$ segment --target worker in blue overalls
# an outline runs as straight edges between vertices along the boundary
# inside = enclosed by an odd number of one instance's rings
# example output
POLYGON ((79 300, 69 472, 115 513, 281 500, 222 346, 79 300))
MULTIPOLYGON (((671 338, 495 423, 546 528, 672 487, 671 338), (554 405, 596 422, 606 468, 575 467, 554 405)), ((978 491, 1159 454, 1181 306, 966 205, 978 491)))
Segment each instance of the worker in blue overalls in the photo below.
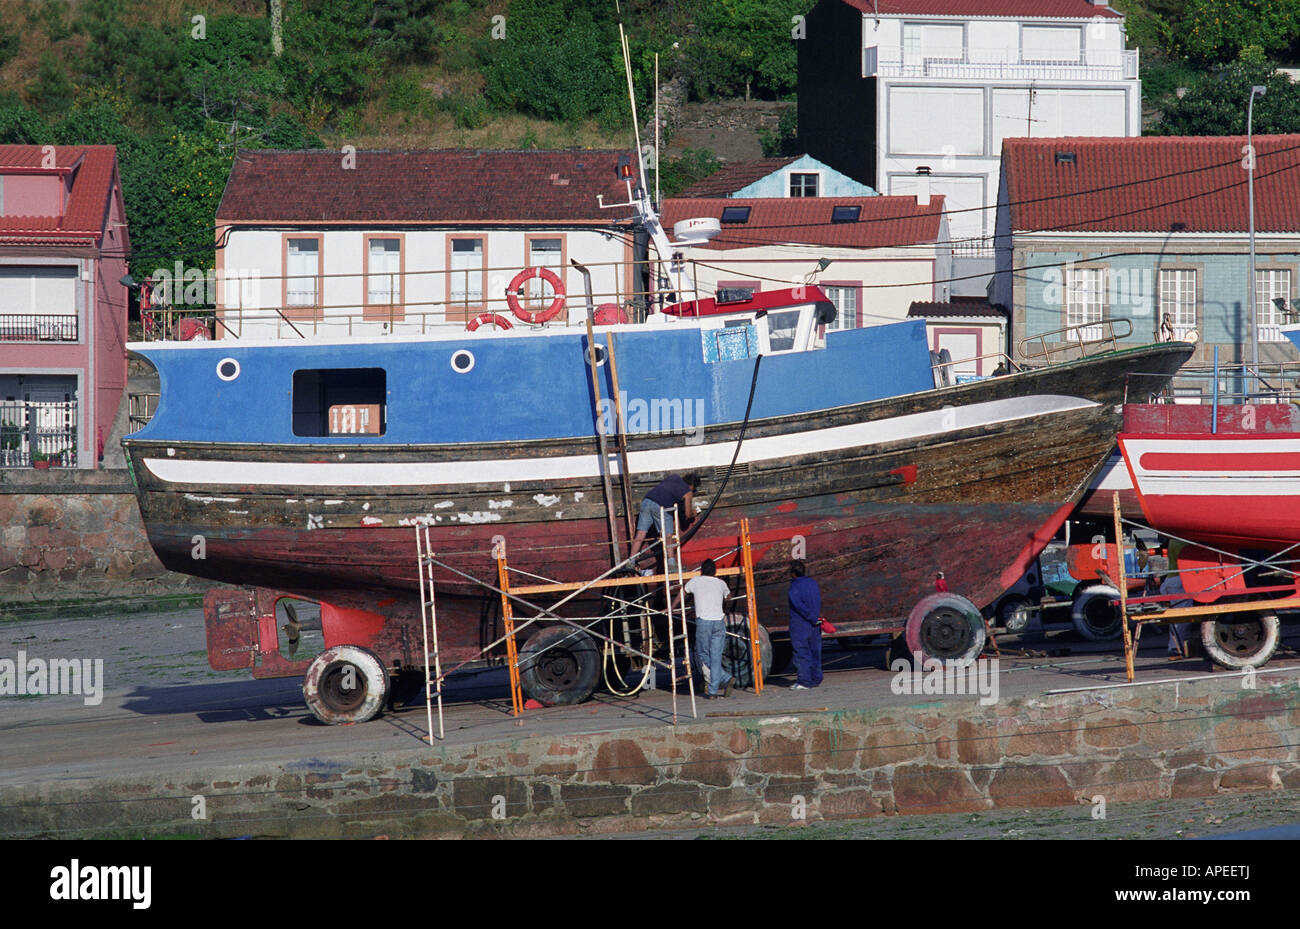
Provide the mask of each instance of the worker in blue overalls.
POLYGON ((821 600, 819 587, 815 580, 807 576, 806 563, 802 560, 793 560, 789 571, 792 578, 788 595, 790 610, 789 629, 797 672, 797 681, 791 689, 804 690, 816 687, 822 682, 821 637, 821 600))

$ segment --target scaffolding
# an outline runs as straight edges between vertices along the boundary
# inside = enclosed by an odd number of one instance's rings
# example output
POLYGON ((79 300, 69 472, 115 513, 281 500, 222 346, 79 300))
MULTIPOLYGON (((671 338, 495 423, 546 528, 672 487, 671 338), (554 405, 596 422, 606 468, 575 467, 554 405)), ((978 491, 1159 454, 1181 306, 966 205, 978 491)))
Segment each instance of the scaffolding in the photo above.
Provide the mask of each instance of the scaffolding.
MULTIPOLYGON (((1131 683, 1135 676, 1135 656, 1143 627, 1149 625, 1166 626, 1204 621, 1232 614, 1249 614, 1300 609, 1300 573, 1287 565, 1296 563, 1283 557, 1300 547, 1292 545, 1263 559, 1256 559, 1164 532, 1158 534, 1228 559, 1218 569, 1219 579, 1207 588, 1133 597, 1128 596, 1128 578, 1124 555, 1123 528, 1151 528, 1122 516, 1118 492, 1112 498, 1116 547, 1114 580, 1104 571, 1098 572, 1102 580, 1116 588, 1122 628, 1127 681, 1131 683), (1252 570, 1280 572, 1290 577, 1292 583, 1264 586, 1229 586, 1252 570), (1210 601, 1199 606, 1174 606, 1170 604, 1186 600, 1210 601)), ((1268 658, 1267 653, 1263 660, 1255 661, 1249 656, 1242 662, 1244 668, 1253 668, 1268 658)), ((1206 571, 1203 567, 1168 572, 1180 576, 1187 571, 1206 571)))
MULTIPOLYGON (((672 724, 679 722, 679 688, 684 682, 692 719, 697 717, 684 587, 702 572, 683 570, 680 533, 675 518, 672 533, 659 538, 648 550, 658 548, 665 569, 660 573, 626 575, 635 559, 624 559, 591 580, 564 583, 510 566, 505 539, 497 539, 492 552, 497 568, 496 584, 485 581, 440 559, 432 544, 428 524, 416 525, 416 555, 419 580, 424 658, 426 711, 430 745, 433 741, 433 708, 437 707, 439 740, 445 737, 443 691, 447 677, 468 664, 488 658, 504 643, 509 674, 512 712, 518 723, 525 705, 521 675, 530 660, 536 662, 542 655, 521 654, 519 636, 530 625, 550 622, 573 628, 573 640, 584 634, 603 642, 602 666, 607 683, 611 664, 621 684, 628 686, 615 661, 620 656, 642 662, 629 677, 641 676, 641 682, 621 695, 630 696, 652 686, 657 669, 667 669, 672 687, 672 724), (503 634, 481 648, 477 654, 444 670, 440 657, 434 574, 435 566, 500 598, 503 634), (595 617, 564 617, 558 611, 584 594, 600 590, 610 608, 595 617), (668 659, 657 657, 654 636, 655 618, 666 619, 668 659), (557 602, 545 608, 528 597, 564 594, 557 602), (634 620, 640 623, 640 635, 634 646, 629 624, 634 620), (528 610, 532 615, 517 623, 516 607, 528 610), (622 641, 613 635, 618 622, 624 623, 622 641), (654 605, 660 589, 663 595, 663 607, 654 605), (607 623, 609 635, 598 630, 607 623), (514 583, 515 575, 529 582, 514 583), (679 643, 683 665, 678 665, 679 643), (623 595, 631 587, 631 597, 623 595)), ((743 578, 747 636, 755 694, 763 692, 763 673, 748 518, 740 520, 738 545, 717 557, 739 554, 737 566, 716 569, 716 576, 743 578)), ((659 525, 666 525, 661 507, 659 525)))

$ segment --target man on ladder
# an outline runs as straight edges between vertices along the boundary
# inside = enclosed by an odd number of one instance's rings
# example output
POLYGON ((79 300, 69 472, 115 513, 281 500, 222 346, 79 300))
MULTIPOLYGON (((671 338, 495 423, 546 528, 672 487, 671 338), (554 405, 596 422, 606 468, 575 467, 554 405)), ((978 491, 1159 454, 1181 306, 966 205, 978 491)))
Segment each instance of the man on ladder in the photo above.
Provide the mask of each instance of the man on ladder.
MULTIPOLYGON (((679 523, 683 527, 689 525, 694 515, 694 493, 698 488, 701 478, 693 473, 684 477, 674 474, 668 476, 647 494, 641 503, 635 535, 629 557, 634 559, 642 548, 651 525, 655 525, 661 539, 666 539, 674 534, 679 523)), ((670 557, 666 555, 665 571, 676 568, 670 557)))

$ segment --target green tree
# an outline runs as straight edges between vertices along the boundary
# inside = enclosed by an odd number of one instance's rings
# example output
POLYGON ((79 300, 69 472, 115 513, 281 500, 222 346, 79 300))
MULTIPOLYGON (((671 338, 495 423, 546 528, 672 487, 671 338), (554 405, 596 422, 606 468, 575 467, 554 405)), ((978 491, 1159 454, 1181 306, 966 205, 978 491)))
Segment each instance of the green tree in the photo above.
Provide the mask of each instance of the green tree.
POLYGON ((269 58, 270 29, 265 20, 254 20, 235 15, 227 15, 210 21, 204 40, 187 40, 183 48, 183 74, 192 104, 197 106, 206 120, 264 127, 269 116, 270 102, 283 94, 283 79, 278 71, 269 66, 262 66, 269 58))
POLYGON ((658 179, 662 197, 672 197, 693 184, 713 174, 721 167, 721 163, 712 151, 705 149, 686 149, 676 159, 661 159, 661 172, 658 179))
POLYGON ((806 14, 812 4, 805 0, 698 0, 692 28, 682 43, 681 66, 691 82, 693 93, 698 97, 753 95, 777 99, 794 91, 797 85, 797 41, 792 34, 795 16, 806 14))
POLYGON ((1185 6, 1176 35, 1176 47, 1195 62, 1204 64, 1234 60, 1245 47, 1256 46, 1271 58, 1291 47, 1300 37, 1300 0, 1191 0, 1185 6))
POLYGON ((290 100, 313 122, 319 124, 360 101, 366 88, 374 83, 380 72, 379 61, 371 44, 370 23, 372 6, 369 0, 304 0, 304 7, 286 14, 284 25, 285 53, 275 61, 290 100))
POLYGON ((29 97, 38 110, 47 115, 65 111, 71 104, 75 95, 75 88, 59 58, 50 52, 45 52, 40 55, 37 79, 28 84, 26 90, 29 97))
POLYGON ((1300 87, 1262 58, 1262 52, 1256 49, 1246 51, 1241 59, 1216 74, 1205 75, 1181 100, 1176 100, 1164 114, 1157 133, 1168 135, 1245 135, 1247 128, 1248 107, 1252 85, 1267 86, 1265 97, 1255 100, 1253 111, 1253 131, 1258 134, 1291 133, 1300 131, 1300 87))
POLYGON ((0 68, 8 63, 17 53, 21 44, 21 37, 17 30, 11 27, 4 19, 0 17, 0 68))
POLYGON ((120 165, 133 249, 131 272, 139 276, 181 260, 189 267, 212 268, 215 256, 214 245, 215 213, 230 172, 234 151, 224 127, 213 125, 199 132, 160 133, 140 139, 120 165))
POLYGON ((46 144, 52 142, 53 134, 41 114, 34 109, 20 102, 11 95, 0 97, 0 144, 46 144))
POLYGON ((512 0, 507 16, 505 40, 491 42, 485 72, 487 98, 495 108, 529 113, 547 119, 570 122, 594 116, 614 104, 621 91, 621 60, 616 29, 608 19, 597 18, 589 8, 572 8, 562 0, 512 0))

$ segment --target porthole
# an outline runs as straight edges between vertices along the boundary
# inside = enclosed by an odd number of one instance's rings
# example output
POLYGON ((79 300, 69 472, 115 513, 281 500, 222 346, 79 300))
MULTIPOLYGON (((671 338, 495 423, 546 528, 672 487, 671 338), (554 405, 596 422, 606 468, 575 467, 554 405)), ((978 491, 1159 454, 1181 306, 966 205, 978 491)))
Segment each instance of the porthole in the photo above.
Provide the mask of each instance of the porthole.
POLYGON ((227 382, 232 381, 238 377, 240 373, 240 365, 235 359, 227 357, 218 362, 216 369, 216 373, 220 379, 227 382))
POLYGON ((468 372, 473 369, 476 360, 472 352, 463 349, 455 352, 451 357, 450 362, 451 366, 455 372, 463 374, 468 372))
MULTIPOLYGON (((604 365, 606 360, 607 354, 605 346, 597 343, 594 347, 597 368, 604 365)), ((587 358, 589 364, 590 362, 590 356, 588 353, 587 358)))

